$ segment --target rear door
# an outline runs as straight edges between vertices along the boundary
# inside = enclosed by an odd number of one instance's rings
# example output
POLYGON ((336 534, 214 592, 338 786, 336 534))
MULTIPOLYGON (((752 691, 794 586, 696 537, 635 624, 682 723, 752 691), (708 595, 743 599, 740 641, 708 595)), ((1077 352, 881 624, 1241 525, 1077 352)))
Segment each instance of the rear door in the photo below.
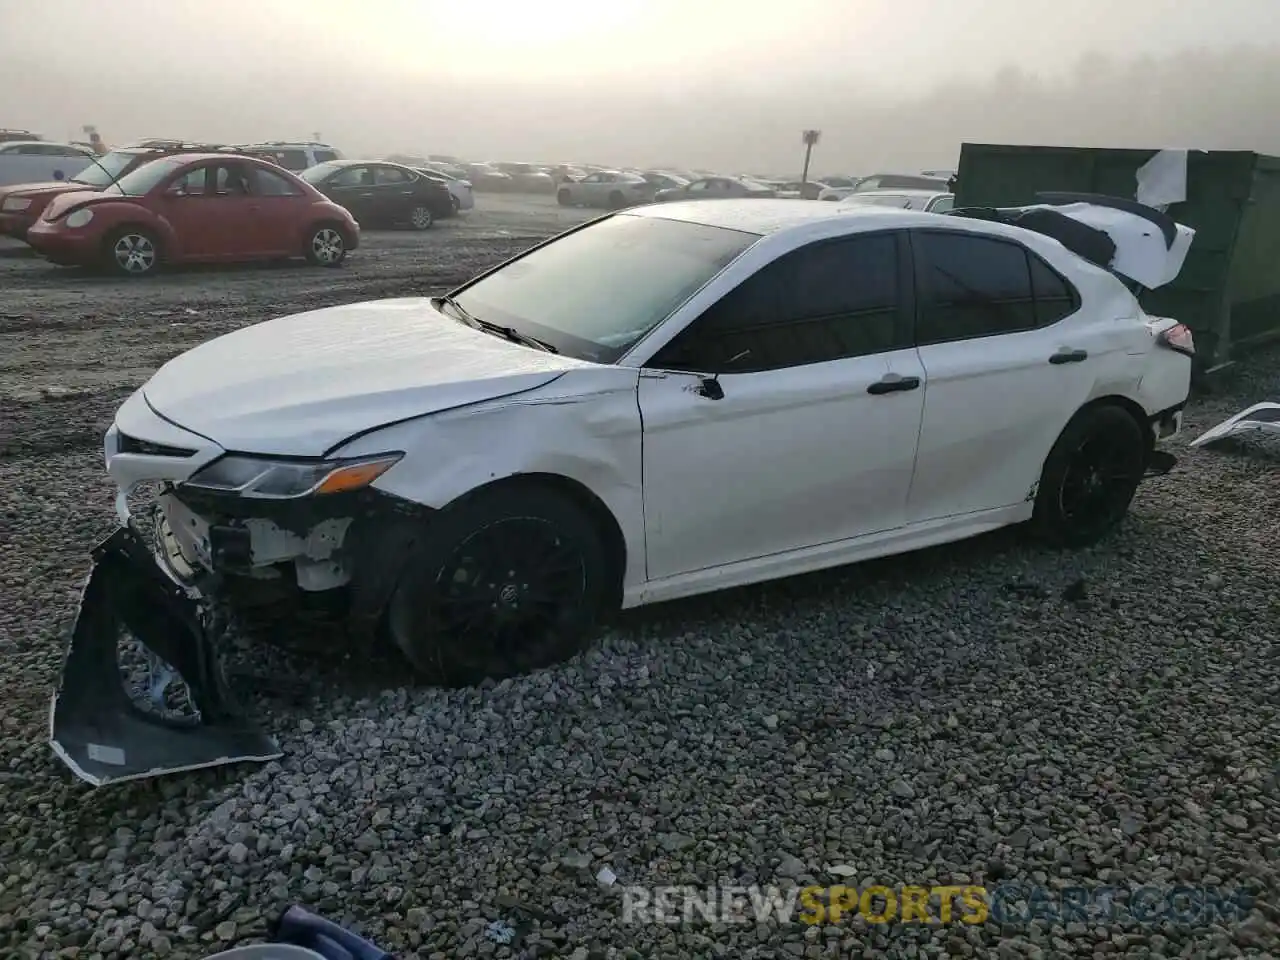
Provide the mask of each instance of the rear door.
POLYGON ((915 337, 926 385, 917 465, 907 510, 908 522, 920 522, 1021 504, 1030 498, 1048 452, 1069 418, 1089 399, 1106 346, 1093 334, 1099 322, 1114 327, 1116 318, 1084 317, 1079 292, 1041 257, 1013 240, 953 230, 912 230, 918 297, 915 337))
POLYGON ((411 209, 419 202, 426 202, 426 197, 418 199, 416 187, 410 176, 402 169, 388 165, 376 165, 372 168, 374 180, 374 199, 375 219, 387 223, 402 223, 409 219, 411 209))

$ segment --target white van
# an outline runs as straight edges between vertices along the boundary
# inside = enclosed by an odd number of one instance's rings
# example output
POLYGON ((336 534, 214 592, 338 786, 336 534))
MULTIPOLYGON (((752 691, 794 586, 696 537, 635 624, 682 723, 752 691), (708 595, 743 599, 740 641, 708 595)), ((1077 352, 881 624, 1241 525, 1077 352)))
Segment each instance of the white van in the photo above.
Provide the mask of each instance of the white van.
POLYGON ((93 162, 93 155, 90 150, 70 144, 41 141, 14 141, 0 143, 0 186, 18 184, 60 181, 74 177, 93 162))

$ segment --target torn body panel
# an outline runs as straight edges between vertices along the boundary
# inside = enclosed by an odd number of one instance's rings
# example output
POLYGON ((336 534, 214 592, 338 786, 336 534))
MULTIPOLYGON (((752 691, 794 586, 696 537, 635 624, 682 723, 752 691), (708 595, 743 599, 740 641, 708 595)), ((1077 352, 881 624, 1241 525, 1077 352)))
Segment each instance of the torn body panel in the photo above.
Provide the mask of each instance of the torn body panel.
POLYGON ((268 761, 282 755, 274 742, 242 719, 230 696, 215 648, 218 630, 216 610, 202 603, 200 594, 173 581, 157 565, 136 526, 122 526, 93 551, 94 565, 85 585, 71 634, 61 679, 51 703, 50 738, 54 751, 78 777, 94 786, 245 761, 268 761), (122 632, 143 646, 149 662, 142 697, 131 697, 121 669, 120 644, 122 632), (167 703, 178 680, 185 686, 191 709, 185 718, 166 716, 167 703))
POLYGON ((621 533, 626 556, 623 606, 636 603, 645 578, 645 534, 641 477, 641 425, 637 397, 638 369, 601 366, 568 372, 553 383, 512 398, 496 400, 392 426, 356 439, 338 451, 343 456, 361 456, 370 451, 393 448, 408 451, 401 464, 373 482, 373 489, 439 510, 462 496, 493 483, 524 475, 539 475, 579 486, 607 508, 621 533))
POLYGON ((1229 438, 1268 438, 1280 440, 1280 402, 1261 402, 1251 406, 1218 424, 1191 442, 1192 447, 1211 447, 1229 438))

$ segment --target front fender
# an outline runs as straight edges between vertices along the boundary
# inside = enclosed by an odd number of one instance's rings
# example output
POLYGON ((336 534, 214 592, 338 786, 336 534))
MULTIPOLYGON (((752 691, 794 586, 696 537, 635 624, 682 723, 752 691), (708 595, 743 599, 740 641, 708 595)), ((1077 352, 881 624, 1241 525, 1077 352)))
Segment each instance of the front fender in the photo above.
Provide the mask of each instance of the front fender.
POLYGON ((548 474, 573 480, 592 492, 611 511, 626 541, 628 562, 624 586, 639 582, 644 576, 644 533, 641 476, 641 423, 636 393, 637 370, 623 368, 601 368, 572 372, 541 389, 509 399, 446 412, 386 428, 365 436, 342 448, 336 455, 355 456, 392 449, 406 451, 404 459, 374 483, 382 491, 437 510, 479 487, 522 474, 548 474))

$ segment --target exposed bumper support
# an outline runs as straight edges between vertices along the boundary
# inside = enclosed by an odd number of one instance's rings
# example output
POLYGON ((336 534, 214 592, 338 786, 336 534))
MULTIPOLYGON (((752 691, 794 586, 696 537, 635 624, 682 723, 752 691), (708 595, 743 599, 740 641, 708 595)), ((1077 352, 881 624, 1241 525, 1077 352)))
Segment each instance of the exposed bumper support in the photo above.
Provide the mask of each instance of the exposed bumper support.
POLYGON ((1248 436, 1280 438, 1280 402, 1261 402, 1251 406, 1215 426, 1190 443, 1191 447, 1212 446, 1230 437, 1243 437, 1248 436))
POLYGON ((226 625, 216 606, 180 586, 161 570, 136 526, 122 526, 93 550, 93 567, 86 582, 72 630, 59 687, 52 700, 50 737, 53 749, 78 777, 94 786, 245 761, 267 761, 282 756, 276 744, 241 718, 228 689, 216 649, 226 625), (152 683, 151 695, 161 698, 174 673, 186 684, 196 716, 177 720, 150 713, 128 696, 119 670, 118 647, 122 632, 127 632, 160 661, 161 679, 152 683))

